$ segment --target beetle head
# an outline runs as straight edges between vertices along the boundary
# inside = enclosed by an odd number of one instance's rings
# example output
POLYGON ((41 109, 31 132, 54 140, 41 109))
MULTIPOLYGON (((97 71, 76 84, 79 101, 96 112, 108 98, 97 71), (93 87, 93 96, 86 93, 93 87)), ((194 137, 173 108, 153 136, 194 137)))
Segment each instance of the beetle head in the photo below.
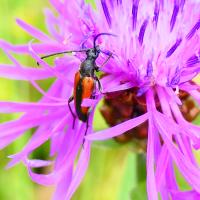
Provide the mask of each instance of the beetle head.
POLYGON ((89 49, 86 53, 88 57, 95 59, 99 56, 100 50, 100 49, 99 45, 98 45, 94 48, 89 49))

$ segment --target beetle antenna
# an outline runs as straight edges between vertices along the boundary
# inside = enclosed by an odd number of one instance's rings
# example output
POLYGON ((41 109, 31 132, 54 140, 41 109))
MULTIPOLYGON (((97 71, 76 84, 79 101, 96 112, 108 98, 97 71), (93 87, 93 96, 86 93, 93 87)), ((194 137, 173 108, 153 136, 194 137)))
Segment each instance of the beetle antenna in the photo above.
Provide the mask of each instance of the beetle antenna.
POLYGON ((101 35, 105 35, 117 37, 117 35, 110 33, 100 33, 96 35, 93 42, 93 46, 96 51, 96 42, 99 36, 100 38, 101 35))
MULTIPOLYGON (((57 55, 68 53, 79 52, 85 52, 90 49, 88 49, 87 47, 87 49, 75 50, 65 51, 51 54, 46 55, 41 57, 41 59, 43 59, 57 55)), ((37 64, 38 65, 39 65, 38 61, 37 64)))

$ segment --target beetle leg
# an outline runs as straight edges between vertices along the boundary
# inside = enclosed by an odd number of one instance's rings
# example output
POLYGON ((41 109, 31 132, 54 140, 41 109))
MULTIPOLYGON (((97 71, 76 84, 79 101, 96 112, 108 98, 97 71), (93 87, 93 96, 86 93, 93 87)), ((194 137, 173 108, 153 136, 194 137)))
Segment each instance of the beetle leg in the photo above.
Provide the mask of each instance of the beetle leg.
POLYGON ((98 84, 98 88, 101 94, 102 93, 103 95, 102 91, 102 87, 99 79, 97 79, 99 78, 95 76, 94 78, 97 82, 98 84))
POLYGON ((105 66, 112 56, 114 54, 111 53, 103 63, 99 68, 97 65, 95 67, 95 71, 98 72, 100 67, 101 69, 104 65, 105 66))
POLYGON ((84 137, 85 135, 86 137, 87 133, 89 126, 89 112, 88 114, 86 124, 86 129, 84 137))
POLYGON ((99 72, 99 68, 95 63, 95 68, 94 68, 96 72, 99 72))
MULTIPOLYGON (((89 117, 90 111, 87 116, 86 127, 85 133, 84 134, 84 138, 87 134, 87 133, 89 126, 89 117)), ((85 138, 83 140, 82 146, 84 149, 85 138)))
MULTIPOLYGON (((107 64, 108 60, 109 61, 113 54, 111 53, 99 68, 96 64, 95 68, 95 72, 96 70, 98 73, 99 69, 100 68, 107 64)), ((102 87, 100 81, 96 75, 94 78, 97 82, 98 84, 98 88, 101 94, 103 94, 102 89, 102 87)))
POLYGON ((70 104, 74 99, 74 96, 71 96, 68 101, 68 106, 71 113, 73 117, 73 128, 74 130, 76 116, 73 112, 70 104))
POLYGON ((99 68, 101 68, 106 65, 108 61, 109 61, 113 54, 111 53, 103 63, 99 68))

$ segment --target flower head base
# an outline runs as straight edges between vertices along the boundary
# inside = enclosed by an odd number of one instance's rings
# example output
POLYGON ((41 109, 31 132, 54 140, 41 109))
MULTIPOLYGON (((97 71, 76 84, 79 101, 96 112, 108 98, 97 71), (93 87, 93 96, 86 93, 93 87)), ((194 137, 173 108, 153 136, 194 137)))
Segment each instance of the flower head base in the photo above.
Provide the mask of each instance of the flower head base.
MULTIPOLYGON (((137 117, 147 112, 145 95, 139 96, 138 98, 137 93, 138 89, 135 88, 131 89, 109 93, 105 96, 104 104, 100 109, 101 112, 109 126, 114 126, 132 118, 137 117)), ((200 111, 196 106, 194 102, 187 93, 180 90, 178 95, 181 101, 182 101, 182 105, 180 106, 180 110, 183 116, 187 121, 192 122, 198 115, 200 111)), ((144 121, 144 123, 128 131, 121 135, 115 137, 116 141, 121 142, 128 142, 132 140, 138 139, 139 140, 143 140, 147 138, 148 129, 148 123, 144 121)), ((158 98, 156 98, 156 106, 157 110, 161 111, 161 106, 158 98)), ((143 145, 143 141, 141 144, 143 145)))
MULTIPOLYGON (((45 12, 48 30, 51 36, 50 37, 20 20, 16 22, 28 32, 41 42, 25 45, 14 46, 4 41, 0 41, 1 45, 14 65, 10 66, 2 65, 0 72, 4 77, 28 80, 44 97, 37 103, 10 103, 0 102, 3 106, 1 112, 16 112, 20 111, 26 113, 18 120, 0 125, 1 135, 1 149, 30 128, 38 127, 36 132, 21 152, 13 156, 9 167, 21 161, 26 165, 33 180, 44 185, 56 184, 57 188, 54 199, 70 199, 82 179, 88 165, 90 154, 90 140, 103 140, 120 135, 130 130, 148 120, 147 159, 147 183, 148 199, 158 200, 158 191, 163 199, 174 198, 179 199, 181 194, 174 173, 174 162, 193 190, 187 191, 183 194, 194 199, 200 198, 200 170, 192 152, 194 148, 199 150, 200 142, 199 127, 188 122, 184 117, 179 106, 184 107, 184 101, 178 94, 183 91, 192 96, 199 103, 200 97, 199 86, 191 81, 199 73, 200 65, 200 43, 199 38, 200 20, 199 3, 181 0, 153 1, 126 0, 109 1, 104 0, 96 1, 96 11, 82 0, 72 1, 65 1, 50 0, 60 16, 56 17, 49 10, 45 12), (112 37, 99 37, 97 41, 102 52, 114 52, 113 58, 100 69, 108 75, 100 79, 103 87, 102 93, 112 93, 124 91, 134 88, 139 88, 134 93, 134 99, 145 97, 146 105, 144 110, 135 116, 128 116, 128 120, 108 129, 93 133, 92 127, 93 113, 89 116, 89 127, 84 145, 81 151, 78 162, 74 170, 75 161, 83 142, 86 124, 76 120, 75 127, 72 127, 73 118, 67 105, 67 101, 70 97, 73 89, 73 77, 84 57, 78 53, 73 55, 55 59, 55 66, 51 68, 38 54, 49 54, 72 49, 89 48, 93 46, 94 37, 103 32, 116 34, 118 38, 112 37), (51 155, 56 155, 53 172, 47 175, 34 174, 30 168, 45 166, 53 163, 48 161, 29 160, 28 155, 36 148, 49 139, 51 140, 51 155), (37 70, 33 68, 25 68, 10 55, 9 51, 20 53, 28 53, 43 67, 37 70), (47 92, 38 86, 36 80, 52 77, 58 78, 47 92)), ((95 99, 84 100, 81 106, 92 107, 93 111, 98 102, 104 96, 96 90, 95 99)), ((97 61, 99 67, 107 57, 106 53, 100 55, 97 61)))

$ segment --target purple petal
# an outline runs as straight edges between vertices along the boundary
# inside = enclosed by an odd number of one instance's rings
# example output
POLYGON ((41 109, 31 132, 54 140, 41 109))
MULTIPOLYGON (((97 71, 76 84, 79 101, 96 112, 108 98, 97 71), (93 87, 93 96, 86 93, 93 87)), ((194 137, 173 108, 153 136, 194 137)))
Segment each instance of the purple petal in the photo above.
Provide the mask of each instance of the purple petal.
POLYGON ((9 135, 14 134, 18 132, 27 130, 27 129, 35 127, 41 124, 46 124, 51 122, 49 121, 53 121, 59 117, 63 116, 63 112, 57 112, 53 114, 55 115, 50 114, 48 115, 40 113, 40 114, 35 115, 35 114, 33 111, 32 114, 30 113, 29 117, 22 117, 21 119, 12 121, 5 123, 1 124, 0 127, 0 133, 1 131, 0 137, 4 137, 9 135))
POLYGON ((188 91, 194 90, 198 90, 199 88, 199 86, 195 84, 190 84, 189 82, 187 83, 186 83, 179 85, 180 89, 188 91))
POLYGON ((26 23, 20 19, 16 19, 17 24, 21 27, 31 35, 41 41, 45 42, 49 42, 52 40, 48 37, 50 36, 48 36, 42 32, 38 29, 37 29, 26 23))
POLYGON ((125 83, 114 87, 109 87, 109 85, 101 92, 104 93, 108 93, 117 91, 121 91, 129 89, 134 87, 135 85, 135 84, 131 82, 127 82, 129 83, 125 83))
POLYGON ((140 0, 133 0, 132 11, 132 18, 133 30, 137 29, 136 28, 137 20, 138 7, 139 3, 140 0))
POLYGON ((190 40, 198 29, 200 28, 200 18, 192 28, 188 34, 187 33, 186 39, 190 40))
POLYGON ((44 111, 53 108, 65 108, 66 106, 67 101, 62 103, 32 103, 14 102, 1 102, 0 100, 0 112, 3 113, 21 112, 34 111, 35 109, 44 111))
POLYGON ((190 57, 186 62, 187 67, 191 67, 199 63, 200 63, 200 56, 194 55, 190 57))
POLYGON ((52 157, 58 153, 59 151, 60 145, 61 147, 62 141, 63 141, 65 136, 65 132, 61 131, 60 133, 59 131, 51 136, 51 143, 50 152, 50 156, 52 157))
POLYGON ((179 46, 181 44, 182 40, 181 38, 179 39, 177 39, 177 40, 173 46, 168 50, 166 57, 167 58, 171 56, 179 46))
POLYGON ((62 14, 64 4, 63 6, 63 3, 59 2, 61 1, 54 0, 50 0, 50 3, 54 6, 52 7, 56 8, 57 11, 61 14, 62 14))
POLYGON ((106 0, 101 0, 101 3, 103 10, 105 16, 108 24, 109 26, 110 27, 111 27, 112 19, 111 21, 111 16, 108 9, 106 2, 106 0))
POLYGON ((197 100, 198 103, 200 103, 200 92, 197 90, 185 90, 188 91, 191 96, 196 100, 197 100))
POLYGON ((61 130, 65 127, 66 123, 70 123, 69 122, 67 118, 68 117, 64 117, 60 122, 56 124, 56 126, 52 129, 54 130, 48 130, 50 129, 44 126, 42 127, 41 125, 40 127, 35 133, 32 137, 27 144, 20 153, 10 156, 12 159, 7 166, 8 168, 12 167, 12 166, 17 164, 21 159, 22 161, 24 157, 28 156, 28 154, 48 140, 51 136, 55 134, 61 130))
POLYGON ((179 6, 176 2, 175 0, 173 12, 171 17, 170 24, 170 31, 172 31, 174 27, 176 20, 179 10, 179 6))
MULTIPOLYGON (((64 168, 69 168, 70 164, 74 163, 75 159, 78 154, 80 148, 83 144, 83 140, 85 135, 85 131, 86 125, 85 123, 78 123, 79 126, 75 126, 75 129, 72 128, 72 125, 70 128, 67 135, 66 136, 61 144, 59 149, 58 150, 59 153, 57 157, 56 162, 55 169, 58 170, 64 166, 66 167, 64 168), (66 146, 66 143, 68 143, 68 146, 66 146)), ((94 114, 95 109, 93 109, 90 114, 89 119, 89 127, 87 133, 87 134, 91 134, 92 130, 92 122, 94 114)))
POLYGON ((157 194, 156 183, 154 169, 154 135, 153 137, 154 131, 154 129, 151 118, 150 120, 149 118, 148 138, 147 151, 147 170, 147 187, 148 199, 151 200, 157 200, 158 198, 157 194))
POLYGON ((63 38, 56 28, 56 27, 58 24, 59 23, 57 18, 55 17, 50 9, 45 9, 46 22, 47 28, 50 34, 58 41, 62 42, 63 38))
POLYGON ((167 188, 171 188, 178 189, 178 185, 177 184, 174 170, 173 161, 171 157, 170 156, 167 168, 167 171, 165 175, 166 183, 167 184, 167 188))
POLYGON ((0 139, 0 149, 3 149, 4 148, 14 141, 23 134, 25 133, 23 132, 19 131, 21 132, 15 132, 15 134, 6 136, 0 139))
MULTIPOLYGON (((83 142, 83 139, 85 132, 86 125, 83 123, 78 123, 73 130, 72 125, 72 123, 71 122, 71 127, 69 128, 67 133, 64 138, 57 151, 59 152, 57 156, 55 166, 55 170, 59 170, 63 166, 65 166, 65 168, 69 168, 70 164, 74 162, 80 148, 83 142), (68 144, 66 147, 66 143, 68 144)), ((72 121, 72 119, 70 120, 72 121)))
POLYGON ((154 107, 153 102, 154 104, 153 95, 153 94, 151 90, 150 89, 147 93, 147 98, 146 96, 147 104, 147 109, 149 113, 148 127, 148 131, 147 156, 147 168, 147 187, 148 199, 151 200, 157 200, 158 198, 156 184, 154 168, 155 159, 154 156, 154 146, 155 148, 154 139, 154 134, 155 130, 156 130, 154 125, 152 113, 153 113, 152 107, 154 107))
POLYGON ((182 105, 182 103, 178 96, 176 95, 172 88, 168 87, 166 87, 165 90, 166 91, 168 95, 169 101, 174 102, 175 102, 179 105, 182 105))
POLYGON ((72 196, 75 191, 79 185, 85 174, 88 167, 90 156, 90 142, 86 141, 84 144, 84 148, 83 148, 79 159, 77 165, 76 170, 73 176, 73 178, 68 190, 67 194, 65 198, 65 200, 71 199, 72 196))
POLYGON ((73 166, 71 166, 67 172, 64 172, 63 175, 59 181, 56 186, 56 190, 53 197, 53 200, 64 200, 65 196, 66 196, 67 190, 68 189, 71 182, 72 182, 73 166))
POLYGON ((32 159, 28 159, 26 158, 24 162, 26 162, 24 163, 30 167, 35 168, 45 167, 51 165, 52 165, 53 162, 51 161, 44 160, 32 159))
POLYGON ((160 188, 162 184, 165 180, 164 180, 168 165, 169 159, 169 155, 168 150, 166 145, 164 144, 162 147, 162 149, 159 155, 159 156, 156 166, 156 184, 158 189, 160 188))
POLYGON ((20 80, 29 80, 29 78, 24 74, 29 74, 32 80, 38 80, 45 79, 49 78, 53 76, 52 73, 46 71, 42 69, 37 69, 31 68, 29 67, 20 69, 15 66, 11 65, 6 65, 0 64, 0 77, 3 77, 11 79, 20 80))
POLYGON ((198 127, 197 129, 191 124, 186 121, 183 117, 178 107, 178 106, 171 102, 170 101, 170 105, 169 102, 167 99, 168 95, 165 93, 163 88, 159 87, 157 87, 157 92, 161 105, 162 110, 165 115, 169 117, 166 118, 166 122, 171 125, 170 126, 174 127, 174 131, 177 133, 182 132, 180 133, 184 136, 187 136, 196 143, 199 139, 199 133, 198 133, 200 129, 198 127), (171 109, 173 109, 173 113, 172 115, 171 109), (176 118, 177 122, 175 120, 174 122, 174 117, 176 118))
POLYGON ((200 174, 199 169, 192 164, 189 159, 187 159, 185 155, 180 152, 180 151, 173 142, 171 138, 171 135, 173 135, 174 131, 173 127, 172 127, 165 123, 167 121, 166 120, 163 114, 156 112, 154 112, 154 120, 156 121, 156 125, 164 141, 167 146, 171 156, 176 163, 183 175, 191 186, 197 191, 200 191, 200 182, 199 184, 200 174))
POLYGON ((153 20, 155 27, 157 27, 159 14, 160 10, 160 4, 159 6, 157 1, 155 1, 154 15, 153 20))
POLYGON ((171 192, 173 199, 178 200, 199 200, 200 198, 200 193, 197 192, 193 190, 189 191, 185 191, 171 190, 171 192))
POLYGON ((140 29, 138 40, 139 40, 140 45, 142 45, 144 37, 145 32, 148 24, 148 19, 146 19, 143 23, 140 29))
POLYGON ((150 60, 148 60, 147 64, 147 68, 146 72, 147 76, 146 74, 147 77, 151 77, 153 73, 153 68, 152 61, 150 60))
POLYGON ((91 140, 103 140, 115 137, 116 136, 122 134, 127 131, 141 124, 147 120, 148 118, 148 113, 147 113, 133 119, 127 120, 127 121, 108 129, 96 132, 96 133, 86 136, 86 139, 91 140))
MULTIPOLYGON (((34 49, 36 53, 41 54, 49 54, 54 53, 61 52, 66 50, 65 46, 59 44, 51 43, 41 43, 43 44, 37 43, 32 44, 32 46, 34 49)), ((17 53, 21 53, 28 54, 29 52, 29 48, 27 44, 23 45, 14 45, 7 42, 3 40, 0 40, 0 47, 5 49, 10 50, 17 53)))
POLYGON ((101 79, 101 83, 103 86, 103 90, 108 91, 106 90, 110 91, 111 90, 112 92, 112 88, 113 88, 115 92, 116 87, 120 87, 120 83, 121 77, 114 78, 113 76, 109 76, 101 79))
POLYGON ((58 178, 58 177, 55 173, 47 174, 48 175, 41 174, 37 174, 33 172, 32 171, 30 167, 27 167, 28 169, 29 174, 32 180, 37 183, 45 186, 49 186, 55 184, 58 178))
POLYGON ((82 106, 87 107, 91 107, 92 105, 92 107, 96 105, 99 101, 96 99, 90 99, 86 98, 88 99, 83 99, 83 101, 81 105, 82 106))
POLYGON ((190 81, 196 77, 198 73, 197 71, 196 73, 196 69, 195 71, 190 73, 191 72, 186 71, 186 74, 181 76, 180 79, 180 83, 184 83, 190 81))

